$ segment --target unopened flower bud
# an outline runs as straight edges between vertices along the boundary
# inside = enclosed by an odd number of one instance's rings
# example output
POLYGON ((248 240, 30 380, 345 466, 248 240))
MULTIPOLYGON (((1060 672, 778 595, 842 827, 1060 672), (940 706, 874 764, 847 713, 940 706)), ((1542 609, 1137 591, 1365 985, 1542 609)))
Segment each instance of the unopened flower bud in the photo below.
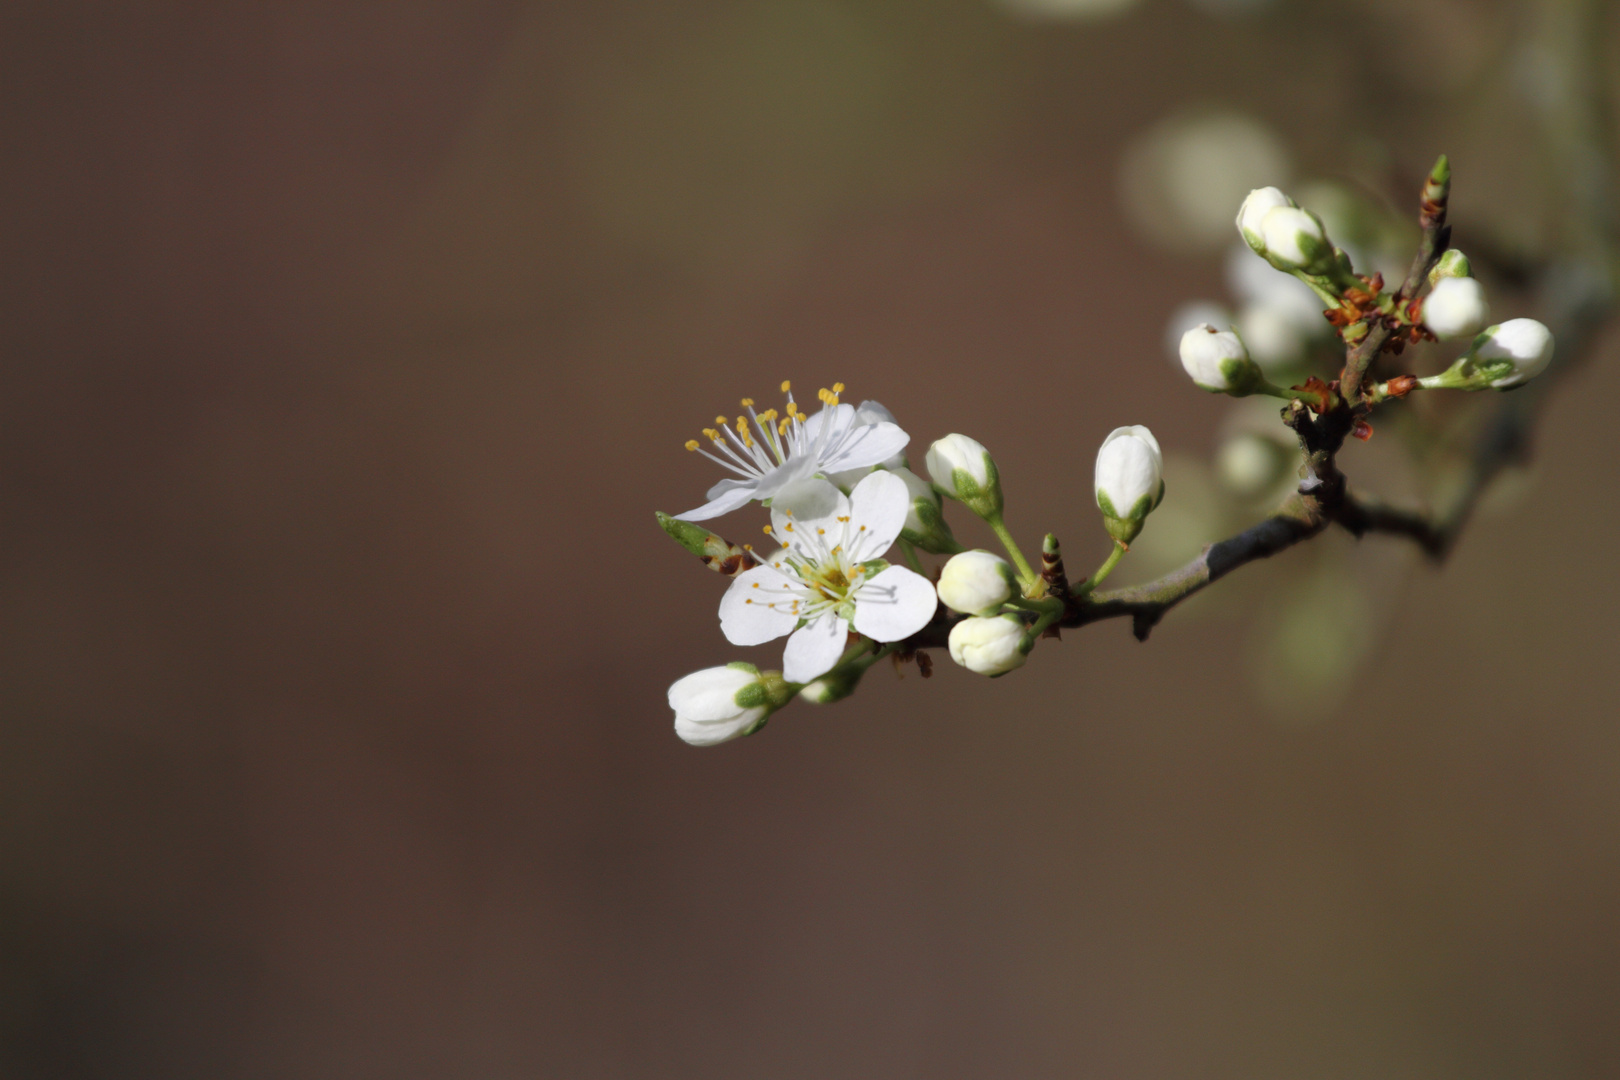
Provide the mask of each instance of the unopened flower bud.
POLYGON ((1241 338, 1232 330, 1220 331, 1206 323, 1187 331, 1183 336, 1180 345, 1180 354, 1183 367, 1198 387, 1213 392, 1226 393, 1236 397, 1247 396, 1264 382, 1263 373, 1251 358, 1241 338))
POLYGON ((1267 211, 1260 222, 1265 258, 1279 270, 1315 275, 1327 274, 1334 266, 1336 256, 1320 221, 1308 211, 1292 206, 1277 206, 1267 211))
POLYGON ((1439 279, 1422 303, 1421 312, 1422 322, 1442 341, 1476 333, 1483 326, 1488 315, 1488 306, 1481 283, 1471 277, 1447 276, 1439 279))
POLYGON ((1471 264, 1467 257, 1460 250, 1453 248, 1445 252, 1428 275, 1428 282, 1432 287, 1445 278, 1471 278, 1471 264))
POLYGON ((1009 616, 971 617, 958 622, 951 630, 948 640, 949 654, 956 663, 977 673, 989 676, 998 676, 1022 666, 1028 658, 1021 646, 1026 627, 1017 617, 1009 616))
POLYGON ((1095 492, 1097 504, 1104 516, 1105 528, 1118 542, 1128 544, 1140 533, 1146 516, 1161 502, 1164 493, 1162 452, 1152 433, 1143 425, 1116 428, 1104 441, 1099 450, 1095 470, 1095 492))
POLYGON ((1261 224, 1267 213, 1276 207, 1293 207, 1297 205, 1277 187, 1266 187, 1252 190, 1243 202, 1236 220, 1238 229, 1244 240, 1255 253, 1265 258, 1267 250, 1261 224))
POLYGON ((975 549, 954 555, 944 566, 936 587, 941 601, 952 610, 973 615, 992 613, 1018 592, 1016 573, 1008 562, 990 552, 975 549))
POLYGON ((1553 357, 1554 339, 1546 325, 1532 319, 1520 318, 1489 327, 1475 338, 1466 353, 1443 373, 1418 380, 1418 385, 1431 389, 1482 390, 1488 388, 1506 390, 1516 388, 1542 372, 1553 357))
POLYGON ((921 550, 937 554, 949 554, 961 549, 942 513, 941 496, 929 483, 903 466, 889 470, 902 479, 906 486, 910 502, 906 518, 900 533, 901 538, 921 550))
POLYGON ((982 444, 964 435, 952 434, 934 442, 926 456, 927 469, 936 487, 946 496, 960 500, 979 516, 988 519, 1000 514, 1003 503, 998 471, 992 458, 982 444))
POLYGON ((737 662, 692 673, 673 683, 668 692, 668 703, 675 713, 674 727, 680 738, 693 746, 709 746, 750 734, 763 726, 769 714, 786 703, 794 694, 779 672, 760 673, 752 664, 737 662))
POLYGON ((1500 390, 1520 385, 1542 372, 1550 362, 1554 351, 1554 337, 1545 325, 1534 319, 1518 318, 1488 328, 1476 338, 1470 349, 1480 370, 1493 373, 1489 386, 1500 390), (1505 364, 1507 368, 1496 373, 1505 364))

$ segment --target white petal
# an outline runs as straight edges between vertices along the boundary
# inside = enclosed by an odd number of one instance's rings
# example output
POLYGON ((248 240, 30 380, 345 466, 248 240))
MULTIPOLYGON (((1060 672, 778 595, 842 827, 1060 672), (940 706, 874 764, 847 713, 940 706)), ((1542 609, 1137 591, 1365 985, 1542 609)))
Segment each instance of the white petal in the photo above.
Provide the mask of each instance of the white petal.
POLYGON ((831 430, 827 433, 830 438, 847 429, 855 420, 855 407, 847 404, 841 404, 836 406, 824 407, 814 414, 808 415, 803 423, 802 434, 808 449, 814 450, 822 436, 824 426, 831 424, 831 430))
POLYGON ((775 539, 785 544, 809 530, 811 535, 816 527, 826 528, 829 521, 837 525, 836 518, 850 515, 849 501, 835 486, 823 479, 813 477, 798 482, 782 490, 772 500, 771 515, 775 539), (792 530, 787 529, 788 524, 795 526, 792 530))
POLYGON ((906 568, 891 566, 876 575, 856 592, 854 623, 859 632, 880 642, 896 641, 908 637, 924 627, 933 617, 938 601, 934 586, 924 577, 906 568))
POLYGON ((808 457, 795 457, 771 470, 758 479, 756 497, 762 500, 774 497, 776 493, 787 487, 812 476, 817 470, 815 461, 808 457))
POLYGON ((820 458, 821 468, 826 471, 841 471, 878 464, 898 454, 909 442, 910 435, 893 423, 881 422, 852 428, 837 444, 828 448, 820 458))
POLYGON ((849 557, 852 562, 862 562, 878 557, 889 548, 902 529, 911 506, 911 497, 906 482, 892 472, 880 471, 867 475, 852 491, 849 503, 849 557))
POLYGON ((784 648, 783 665, 783 676, 788 682, 807 683, 823 675, 836 664, 845 647, 849 623, 828 610, 812 622, 794 632, 784 648))
POLYGON ((729 513, 753 498, 756 485, 753 480, 723 480, 709 489, 709 501, 696 509, 675 515, 676 521, 705 521, 729 513))
POLYGON ((789 612, 790 601, 799 593, 781 573, 767 566, 757 566, 737 576, 722 598, 719 609, 721 628, 728 641, 736 645, 754 645, 775 639, 791 632, 799 617, 789 612), (769 605, 778 602, 775 608, 769 605))

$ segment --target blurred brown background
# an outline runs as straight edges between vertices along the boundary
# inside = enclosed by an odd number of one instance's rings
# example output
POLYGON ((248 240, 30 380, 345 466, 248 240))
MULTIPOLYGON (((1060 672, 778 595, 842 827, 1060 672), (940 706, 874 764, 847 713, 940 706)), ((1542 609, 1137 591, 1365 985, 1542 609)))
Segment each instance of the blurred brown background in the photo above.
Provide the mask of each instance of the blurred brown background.
POLYGON ((700 752, 673 737, 663 691, 681 673, 736 657, 713 617, 721 584, 657 532, 651 511, 688 509, 716 477, 680 444, 742 395, 843 382, 896 411, 915 445, 960 429, 996 451, 1020 536, 1057 530, 1076 565, 1106 551, 1088 487, 1095 445, 1116 424, 1147 423, 1173 453, 1207 456, 1221 411, 1162 356, 1163 319, 1183 299, 1219 291, 1220 255, 1152 247, 1122 216, 1115 177, 1130 139, 1191 101, 1247 110, 1282 133, 1303 174, 1374 154, 1399 196, 1441 149, 1457 164, 1459 240, 1486 224, 1533 240, 1541 203, 1518 115, 1465 106, 1510 85, 1500 53, 1527 16, 1508 3, 1282 3, 1245 19, 1155 0, 1108 20, 1041 19, 983 0, 606 3, 10 5, 0 15, 5 701, 0 747, 0 1072, 4 1077, 1599 1077, 1620 1075, 1620 575, 1610 415, 1620 372, 1605 354, 1554 395, 1518 502, 1477 521, 1443 571, 1376 539, 1390 581, 1359 676, 1301 719, 1257 690, 1252 604, 1306 560, 1361 558, 1343 536, 1244 571, 1138 645, 1118 623, 1073 632, 994 684, 942 662, 930 682, 877 669, 851 701, 789 707, 757 738, 700 752))

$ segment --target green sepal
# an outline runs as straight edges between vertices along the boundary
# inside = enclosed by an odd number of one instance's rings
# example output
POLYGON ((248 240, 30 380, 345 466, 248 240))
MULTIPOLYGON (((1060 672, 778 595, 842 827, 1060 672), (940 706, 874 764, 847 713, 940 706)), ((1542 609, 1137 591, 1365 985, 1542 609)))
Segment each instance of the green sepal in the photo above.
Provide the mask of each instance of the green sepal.
POLYGON ((986 470, 986 481, 981 485, 965 470, 958 468, 952 470, 952 483, 956 490, 955 498, 960 501, 979 517, 989 519, 999 514, 1004 507, 998 469, 993 459, 986 452, 984 459, 986 470))
POLYGON ((711 535, 708 529, 695 523, 684 521, 662 512, 655 512, 660 527, 678 543, 694 555, 703 556, 710 553, 705 546, 711 535))
POLYGON ((947 522, 938 501, 918 496, 913 502, 914 513, 925 528, 922 532, 903 528, 900 537, 920 550, 935 554, 954 554, 962 550, 947 522))

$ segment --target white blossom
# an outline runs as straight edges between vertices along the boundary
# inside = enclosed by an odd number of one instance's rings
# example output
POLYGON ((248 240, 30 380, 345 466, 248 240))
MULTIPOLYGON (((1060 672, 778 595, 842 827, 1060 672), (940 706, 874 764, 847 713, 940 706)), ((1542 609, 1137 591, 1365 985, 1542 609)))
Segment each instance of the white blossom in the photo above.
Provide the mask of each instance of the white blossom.
POLYGON ((783 416, 772 409, 757 414, 752 398, 741 401, 748 415, 736 417, 734 430, 726 416, 716 417, 716 426, 702 432, 717 452, 702 449, 698 440, 688 440, 687 448, 705 455, 737 476, 720 481, 708 491, 706 505, 675 516, 680 520, 701 521, 717 517, 754 500, 769 500, 786 487, 820 473, 829 475, 868 468, 896 456, 910 438, 876 402, 864 402, 861 409, 838 402, 844 384, 819 392, 824 407, 810 416, 799 410, 787 381, 781 387, 789 399, 783 416))
POLYGON ((960 434, 950 434, 932 444, 926 456, 926 466, 934 485, 947 496, 960 500, 975 513, 986 519, 1000 513, 1002 506, 1002 496, 997 467, 986 448, 974 439, 960 434))
POLYGON ((1249 393, 1263 377, 1250 357, 1242 339, 1232 330, 1220 331, 1210 324, 1202 324, 1185 332, 1180 344, 1180 354, 1183 366, 1196 385, 1206 390, 1241 395, 1249 393))
POLYGON ((1278 269, 1314 274, 1324 273, 1332 263, 1333 251, 1321 223, 1313 214, 1294 206, 1276 206, 1266 212, 1260 223, 1266 258, 1278 269))
POLYGON ((1488 306, 1481 283, 1470 277, 1447 276, 1439 278, 1423 302, 1421 310, 1422 322, 1442 341, 1477 333, 1488 316, 1488 306))
POLYGON ((1163 494, 1163 457, 1158 443, 1147 427, 1137 425, 1117 428, 1102 442, 1096 461, 1094 486, 1098 505, 1107 518, 1138 523, 1158 504, 1163 494))
POLYGON ((943 567, 936 587, 940 600, 952 610, 974 615, 995 611, 1017 592, 1017 580, 1013 568, 1003 559, 988 551, 974 550, 955 554, 943 567))
POLYGON ((1025 629, 1022 622, 1015 617, 1009 616, 972 617, 959 621, 952 629, 948 638, 949 653, 954 662, 977 673, 991 676, 1003 674, 1023 665, 1028 657, 1021 647, 1025 629))
POLYGON ((747 663, 734 663, 692 673, 676 681, 668 690, 668 702, 675 714, 674 726, 679 737, 693 746, 710 746, 752 733, 773 709, 757 668, 747 663))
POLYGON ((1470 350, 1478 367, 1486 367, 1506 361, 1511 365, 1511 370, 1489 382, 1491 387, 1503 389, 1519 385, 1541 373, 1551 361, 1554 349, 1553 335, 1545 325, 1534 319, 1518 318, 1487 328, 1474 342, 1470 350))
POLYGON ((1276 207, 1295 207, 1293 200, 1276 187, 1266 187, 1251 190, 1242 202, 1236 221, 1238 229, 1245 241, 1257 254, 1265 255, 1266 249, 1261 223, 1268 212, 1276 207))
POLYGON ((878 471, 863 478, 848 497, 826 480, 811 478, 783 490, 772 500, 772 533, 785 546, 735 578, 720 604, 720 625, 729 642, 753 646, 787 635, 782 674, 791 683, 809 683, 833 668, 844 650, 850 628, 878 642, 898 641, 920 630, 933 616, 938 601, 930 581, 906 568, 888 565, 879 559, 899 535, 911 501, 905 482, 890 472, 878 471))

